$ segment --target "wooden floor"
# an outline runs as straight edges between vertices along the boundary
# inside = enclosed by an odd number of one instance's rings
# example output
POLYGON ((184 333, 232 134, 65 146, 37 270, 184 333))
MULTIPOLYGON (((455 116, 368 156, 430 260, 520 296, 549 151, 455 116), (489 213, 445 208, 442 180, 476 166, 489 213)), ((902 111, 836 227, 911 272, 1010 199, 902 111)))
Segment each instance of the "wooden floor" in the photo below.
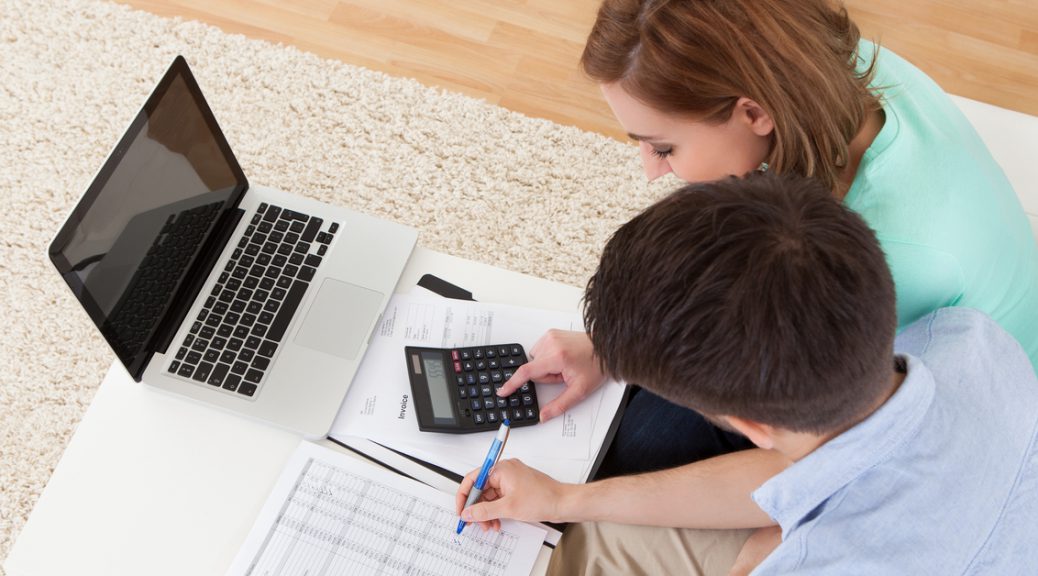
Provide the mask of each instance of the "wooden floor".
MULTIPOLYGON (((474 96, 519 112, 623 138, 596 86, 580 74, 577 64, 587 32, 593 22, 599 0, 119 0, 125 3, 163 16, 180 16, 213 24, 229 32, 292 45, 317 54, 474 96)), ((846 0, 846 4, 867 38, 876 38, 931 74, 947 91, 1038 116, 1038 0, 846 0)))

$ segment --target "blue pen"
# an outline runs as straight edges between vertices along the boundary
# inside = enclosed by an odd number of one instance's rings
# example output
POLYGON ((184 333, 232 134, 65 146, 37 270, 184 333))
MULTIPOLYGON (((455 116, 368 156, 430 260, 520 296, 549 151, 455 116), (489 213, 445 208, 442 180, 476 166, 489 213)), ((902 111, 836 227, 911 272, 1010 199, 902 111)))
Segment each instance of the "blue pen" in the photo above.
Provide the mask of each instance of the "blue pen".
MULTIPOLYGON (((510 431, 510 421, 506 418, 502 423, 486 457, 476 481, 469 495, 463 508, 467 508, 474 504, 480 497, 486 484, 490 471, 497 462, 502 452, 510 431)), ((466 524, 464 520, 459 520, 456 531, 460 535, 466 524)))

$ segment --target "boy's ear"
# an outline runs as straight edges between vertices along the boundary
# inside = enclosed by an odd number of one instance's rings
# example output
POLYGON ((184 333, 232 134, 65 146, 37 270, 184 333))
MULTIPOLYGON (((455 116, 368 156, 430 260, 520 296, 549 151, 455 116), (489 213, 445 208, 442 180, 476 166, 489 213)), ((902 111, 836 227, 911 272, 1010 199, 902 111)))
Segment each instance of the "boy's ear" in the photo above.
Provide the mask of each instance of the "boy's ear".
POLYGON ((742 121, 758 136, 769 136, 774 130, 774 120, 766 110, 756 102, 746 97, 741 97, 737 100, 733 114, 742 121))
POLYGON ((732 416, 723 416, 722 418, 733 428, 751 440, 754 444, 760 448, 768 450, 774 448, 775 440, 775 429, 769 425, 750 420, 732 416))

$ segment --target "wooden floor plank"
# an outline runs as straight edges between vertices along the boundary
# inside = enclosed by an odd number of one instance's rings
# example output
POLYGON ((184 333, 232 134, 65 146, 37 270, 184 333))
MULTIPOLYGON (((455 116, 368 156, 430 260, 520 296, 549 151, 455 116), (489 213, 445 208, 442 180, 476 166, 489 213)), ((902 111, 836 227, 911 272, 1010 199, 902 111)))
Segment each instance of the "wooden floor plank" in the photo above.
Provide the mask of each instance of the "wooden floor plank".
MULTIPOLYGON (((597 87, 579 71, 578 60, 587 34, 595 18, 600 0, 465 0, 461 3, 439 0, 120 0, 126 4, 164 16, 179 16, 212 24, 232 33, 295 46, 319 55, 484 99, 517 111, 624 139, 597 87)), ((846 0, 845 4, 866 37, 876 38, 930 74, 946 91, 1038 116, 1038 0, 846 0)))

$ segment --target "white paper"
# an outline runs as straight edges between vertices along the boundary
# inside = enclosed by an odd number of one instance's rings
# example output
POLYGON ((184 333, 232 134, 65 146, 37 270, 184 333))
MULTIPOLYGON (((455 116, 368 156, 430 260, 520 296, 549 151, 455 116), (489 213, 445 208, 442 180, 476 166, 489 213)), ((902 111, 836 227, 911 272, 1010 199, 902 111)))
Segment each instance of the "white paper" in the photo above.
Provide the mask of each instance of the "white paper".
POLYGON ((525 576, 530 574, 546 534, 544 529, 513 521, 502 521, 500 533, 469 526, 457 536, 454 497, 368 463, 304 441, 290 459, 229 571, 230 576, 299 576, 324 574, 438 576, 525 576))
MULTIPOLYGON (((547 329, 582 330, 580 314, 412 295, 395 295, 389 302, 329 435, 348 435, 365 437, 388 446, 416 446, 474 466, 482 462, 495 430, 480 433, 459 435, 422 432, 418 429, 403 350, 406 345, 446 348, 517 342, 528 350, 547 329)), ((588 460, 591 456, 595 420, 602 403, 602 396, 592 396, 561 415, 537 426, 513 428, 505 456, 526 459, 567 459, 588 460)), ((538 403, 543 407, 560 395, 564 386, 537 385, 538 403)))

